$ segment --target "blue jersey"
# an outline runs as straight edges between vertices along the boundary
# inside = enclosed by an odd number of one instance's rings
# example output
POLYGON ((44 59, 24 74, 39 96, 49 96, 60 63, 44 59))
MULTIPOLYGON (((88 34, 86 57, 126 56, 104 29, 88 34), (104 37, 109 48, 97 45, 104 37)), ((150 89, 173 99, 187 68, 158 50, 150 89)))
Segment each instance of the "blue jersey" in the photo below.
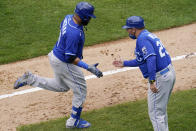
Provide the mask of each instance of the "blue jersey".
POLYGON ((156 56, 156 72, 158 72, 163 69, 167 67, 171 62, 171 59, 168 53, 158 37, 155 35, 146 30, 143 30, 139 35, 136 42, 136 47, 135 52, 137 63, 138 61, 140 63, 139 67, 144 77, 145 78, 149 77, 147 65, 146 60, 149 57, 153 55, 156 56))
POLYGON ((83 48, 85 40, 85 34, 84 36, 83 26, 78 24, 74 23, 73 19, 73 15, 67 15, 61 23, 60 28, 60 32, 58 40, 56 43, 56 44, 53 49, 53 51, 54 55, 62 61, 65 62, 69 63, 68 59, 70 55, 71 56, 75 56, 81 59, 83 58, 83 48))

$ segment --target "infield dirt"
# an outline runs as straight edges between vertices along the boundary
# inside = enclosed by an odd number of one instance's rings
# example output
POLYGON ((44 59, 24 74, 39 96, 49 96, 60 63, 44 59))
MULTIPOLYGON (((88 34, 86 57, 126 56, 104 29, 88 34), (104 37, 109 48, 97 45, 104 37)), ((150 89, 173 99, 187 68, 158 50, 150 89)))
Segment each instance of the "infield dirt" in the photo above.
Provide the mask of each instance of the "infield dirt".
MULTIPOLYGON (((16 127, 20 125, 34 123, 69 115, 71 107, 72 93, 71 91, 64 93, 59 93, 43 90, 41 91, 35 92, 3 99, 0 100, 0 131, 12 131, 16 130, 16 127)), ((87 80, 87 89, 88 87, 87 98, 84 107, 84 111, 100 108, 129 101, 137 101, 135 100, 146 98, 147 94, 147 81, 142 76, 138 68, 137 69, 106 76, 99 79, 93 79, 87 80)), ((161 40, 172 57, 183 55, 187 55, 186 59, 173 62, 176 72, 177 80, 173 91, 183 90, 187 89, 196 88, 196 57, 188 57, 190 53, 196 52, 196 23, 176 28, 155 32, 154 32, 161 40)), ((121 58, 123 60, 133 59, 134 55, 135 41, 127 38, 84 48, 84 61, 89 64, 93 64, 99 62, 99 67, 103 72, 116 69, 112 64, 112 60, 121 58)), ((47 56, 40 57, 27 60, 4 65, 0 65, 0 95, 11 93, 16 91, 28 89, 33 87, 26 86, 18 90, 13 89, 13 82, 26 71, 30 71, 41 76, 49 77, 53 77, 53 73, 48 60, 47 56)), ((91 75, 88 71, 83 70, 85 76, 91 75)))

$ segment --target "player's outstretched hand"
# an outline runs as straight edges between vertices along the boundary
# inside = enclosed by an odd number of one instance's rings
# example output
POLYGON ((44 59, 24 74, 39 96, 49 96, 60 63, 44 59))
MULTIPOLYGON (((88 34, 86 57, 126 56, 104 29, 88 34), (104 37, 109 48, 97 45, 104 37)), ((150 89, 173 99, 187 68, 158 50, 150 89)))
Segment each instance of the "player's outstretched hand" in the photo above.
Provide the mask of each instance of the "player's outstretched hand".
POLYGON ((97 63, 93 65, 89 65, 88 69, 87 70, 95 75, 99 78, 103 76, 102 72, 97 68, 97 67, 99 63, 97 63))
POLYGON ((116 67, 123 67, 123 61, 119 61, 115 60, 115 62, 114 60, 112 64, 116 67))

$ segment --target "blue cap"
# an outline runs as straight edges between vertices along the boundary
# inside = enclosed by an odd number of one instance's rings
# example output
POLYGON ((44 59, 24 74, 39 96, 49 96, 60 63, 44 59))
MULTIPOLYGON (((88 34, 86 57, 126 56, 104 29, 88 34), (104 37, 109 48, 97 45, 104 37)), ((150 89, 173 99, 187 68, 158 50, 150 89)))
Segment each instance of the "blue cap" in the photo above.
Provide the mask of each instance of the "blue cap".
POLYGON ((94 6, 87 2, 81 2, 77 4, 75 9, 75 13, 83 20, 83 19, 91 17, 89 18, 96 18, 96 16, 94 14, 94 6))
POLYGON ((126 23, 127 24, 122 27, 123 29, 136 28, 141 28, 145 27, 144 20, 141 16, 132 16, 128 18, 127 17, 126 23))

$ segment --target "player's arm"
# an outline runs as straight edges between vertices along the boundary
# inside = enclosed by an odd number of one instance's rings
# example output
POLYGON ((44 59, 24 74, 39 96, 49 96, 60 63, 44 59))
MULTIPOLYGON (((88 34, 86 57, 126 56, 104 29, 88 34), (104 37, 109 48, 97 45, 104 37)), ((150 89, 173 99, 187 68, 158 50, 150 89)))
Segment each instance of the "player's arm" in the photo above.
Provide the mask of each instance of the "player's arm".
POLYGON ((123 66, 126 67, 137 67, 142 64, 135 59, 132 60, 128 61, 123 61, 123 66))
POLYGON ((143 63, 139 62, 135 59, 132 60, 127 61, 129 60, 122 61, 113 61, 113 65, 117 67, 137 67, 143 63))
POLYGON ((73 35, 70 31, 70 33, 67 37, 66 42, 65 57, 66 61, 69 63, 71 63, 87 70, 95 75, 100 78, 101 77, 103 76, 102 72, 97 68, 95 68, 99 65, 97 64, 93 65, 89 65, 78 58, 76 54, 77 54, 78 50, 78 46, 80 38, 80 34, 79 32, 74 34, 73 35))
POLYGON ((89 65, 81 60, 77 57, 74 55, 69 55, 71 54, 67 55, 69 54, 65 55, 66 59, 67 59, 68 63, 71 63, 87 70, 95 75, 99 78, 103 76, 102 72, 97 68, 98 64, 98 63, 93 65, 89 65))
POLYGON ((89 65, 78 58, 77 57, 73 63, 74 64, 82 68, 83 68, 97 76, 99 78, 103 76, 102 72, 97 68, 97 67, 99 63, 93 64, 94 65, 89 65))
POLYGON ((149 56, 147 59, 146 59, 148 71, 149 77, 149 82, 151 82, 155 81, 156 71, 156 56, 154 55, 149 56))
POLYGON ((148 73, 149 80, 150 86, 150 88, 153 93, 157 93, 158 91, 158 89, 156 87, 155 76, 156 78, 156 54, 152 45, 150 41, 145 39, 144 40, 140 45, 141 46, 140 48, 143 54, 144 60, 146 61, 148 73))
POLYGON ((79 63, 80 59, 77 57, 76 56, 75 60, 73 60, 72 64, 77 65, 79 63))
POLYGON ((120 61, 122 60, 118 61, 116 60, 115 62, 114 60, 112 64, 116 67, 136 67, 140 65, 139 61, 138 63, 136 59, 133 60, 128 61, 124 60, 126 61, 120 61))
POLYGON ((102 72, 97 68, 98 64, 98 63, 93 65, 89 65, 81 60, 77 57, 74 55, 65 55, 66 59, 67 59, 68 63, 71 63, 87 70, 95 75, 99 78, 103 76, 102 72))
POLYGON ((158 89, 156 87, 156 83, 155 79, 156 75, 156 56, 152 55, 146 59, 147 63, 147 65, 149 77, 150 88, 153 93, 157 93, 158 91, 158 89))
MULTIPOLYGON (((65 55, 65 59, 67 63, 71 63, 75 65, 77 65, 79 62, 80 60, 81 62, 80 58, 78 58, 76 54, 77 54, 78 50, 78 45, 81 38, 80 37, 80 32, 78 31, 79 32, 76 32, 72 33, 74 32, 69 32, 67 35, 66 42, 65 55)), ((88 68, 86 67, 88 66, 84 67, 82 68, 88 68)), ((85 65, 87 64, 82 64, 85 65)))
POLYGON ((148 73, 149 77, 149 81, 155 81, 156 69, 156 54, 154 49, 151 43, 152 42, 147 39, 143 39, 139 44, 139 48, 143 55, 143 57, 147 64, 148 73))

